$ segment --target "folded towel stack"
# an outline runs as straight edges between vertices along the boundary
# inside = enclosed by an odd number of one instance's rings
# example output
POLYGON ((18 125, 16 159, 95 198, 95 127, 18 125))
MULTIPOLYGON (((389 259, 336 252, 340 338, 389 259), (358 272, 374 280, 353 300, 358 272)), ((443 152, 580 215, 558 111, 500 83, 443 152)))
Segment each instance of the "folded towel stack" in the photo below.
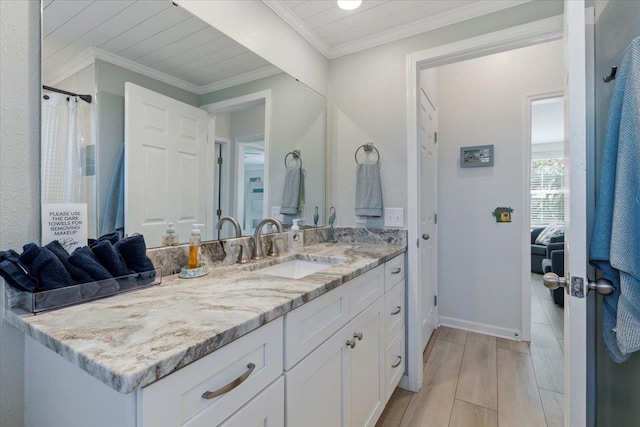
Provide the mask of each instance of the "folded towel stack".
POLYGON ((12 250, 0 252, 0 273, 9 285, 20 290, 33 293, 100 281, 107 281, 106 287, 97 285, 91 289, 83 290, 83 297, 108 294, 124 286, 135 285, 135 279, 126 281, 116 281, 115 278, 138 273, 140 281, 147 283, 155 278, 155 267, 146 254, 146 246, 142 234, 119 240, 118 233, 111 233, 91 242, 92 246, 79 247, 70 255, 57 240, 41 247, 34 243, 26 244, 21 255, 12 250))

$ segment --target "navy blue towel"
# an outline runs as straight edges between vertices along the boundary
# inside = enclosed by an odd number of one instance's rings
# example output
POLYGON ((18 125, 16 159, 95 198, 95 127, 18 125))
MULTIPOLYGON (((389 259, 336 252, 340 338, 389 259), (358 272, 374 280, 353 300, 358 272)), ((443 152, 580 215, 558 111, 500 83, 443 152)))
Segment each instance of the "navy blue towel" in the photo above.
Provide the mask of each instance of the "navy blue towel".
POLYGON ((69 261, 70 255, 64 247, 56 239, 45 246, 48 249, 57 256, 64 266, 66 270, 70 273, 72 277, 76 282, 80 284, 95 281, 87 272, 80 268, 74 265, 69 261))
POLYGON ((105 234, 101 236, 97 239, 89 239, 89 246, 92 247, 101 242, 106 240, 110 241, 113 245, 120 240, 120 234, 117 232, 113 232, 111 233, 105 234))
POLYGON ((77 267, 81 268, 92 277, 93 280, 97 281, 110 279, 114 277, 98 262, 91 250, 88 246, 76 248, 69 258, 70 263, 77 267))
POLYGON ((115 277, 120 277, 132 274, 127 267, 127 265, 122 257, 115 249, 110 240, 99 240, 91 249, 93 253, 102 266, 103 266, 115 277))
POLYGON ((37 279, 29 274, 29 272, 25 267, 20 264, 18 253, 12 250, 0 251, 0 274, 6 281, 9 285, 20 290, 30 292, 37 292, 39 284, 37 279))
POLYGON ((128 268, 138 273, 147 272, 155 269, 155 268, 151 260, 146 256, 146 244, 142 235, 136 235, 120 240, 114 245, 116 249, 122 256, 128 268))
POLYGON ((23 247, 24 251, 19 257, 21 263, 30 271, 31 275, 37 278, 41 285, 41 290, 48 290, 60 288, 71 285, 75 285, 76 283, 71 276, 62 263, 50 250, 45 247, 41 247, 31 242, 23 247))

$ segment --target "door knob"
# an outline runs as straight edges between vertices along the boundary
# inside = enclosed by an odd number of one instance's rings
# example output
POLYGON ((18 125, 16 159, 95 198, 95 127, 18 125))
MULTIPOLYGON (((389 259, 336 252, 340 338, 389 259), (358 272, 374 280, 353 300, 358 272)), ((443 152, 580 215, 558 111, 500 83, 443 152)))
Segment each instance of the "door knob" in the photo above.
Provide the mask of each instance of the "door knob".
POLYGON ((544 286, 551 290, 559 289, 557 288, 561 287, 567 289, 567 280, 563 277, 559 277, 557 274, 550 272, 543 274, 543 282, 544 286))
POLYGON ((430 236, 429 234, 425 233, 423 234, 422 235, 422 239, 425 240, 429 240, 430 236))
MULTIPOLYGON (((588 291, 595 290, 599 294, 604 296, 614 294, 615 289, 611 282, 606 279, 602 278, 592 282, 588 282, 588 291)), ((560 277, 556 274, 550 272, 543 275, 543 284, 549 289, 554 290, 560 287, 565 287, 563 288, 568 289, 568 282, 564 277, 560 277)))
POLYGON ((589 282, 588 287, 589 291, 594 290, 599 294, 604 296, 613 294, 615 290, 614 286, 612 284, 609 280, 604 278, 600 278, 593 282, 589 282))

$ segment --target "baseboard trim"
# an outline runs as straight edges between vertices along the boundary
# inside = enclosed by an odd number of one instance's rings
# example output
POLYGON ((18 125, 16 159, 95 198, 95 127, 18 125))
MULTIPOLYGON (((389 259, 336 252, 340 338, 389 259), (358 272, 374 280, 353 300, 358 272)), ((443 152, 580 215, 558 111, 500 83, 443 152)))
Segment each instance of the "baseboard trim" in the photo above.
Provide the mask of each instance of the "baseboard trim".
POLYGON ((516 330, 475 322, 442 316, 440 316, 440 325, 465 330, 512 340, 520 341, 522 335, 520 330, 516 330))

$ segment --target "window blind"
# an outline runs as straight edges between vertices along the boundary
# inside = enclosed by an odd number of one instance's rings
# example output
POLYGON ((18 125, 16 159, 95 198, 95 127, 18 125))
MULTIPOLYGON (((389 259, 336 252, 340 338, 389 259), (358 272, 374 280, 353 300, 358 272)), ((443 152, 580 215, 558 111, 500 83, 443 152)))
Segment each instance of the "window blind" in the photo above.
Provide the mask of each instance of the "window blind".
POLYGON ((531 161, 531 196, 530 217, 532 226, 544 226, 554 223, 563 223, 565 218, 564 215, 565 199, 564 178, 564 158, 549 158, 547 159, 535 159, 531 161))

